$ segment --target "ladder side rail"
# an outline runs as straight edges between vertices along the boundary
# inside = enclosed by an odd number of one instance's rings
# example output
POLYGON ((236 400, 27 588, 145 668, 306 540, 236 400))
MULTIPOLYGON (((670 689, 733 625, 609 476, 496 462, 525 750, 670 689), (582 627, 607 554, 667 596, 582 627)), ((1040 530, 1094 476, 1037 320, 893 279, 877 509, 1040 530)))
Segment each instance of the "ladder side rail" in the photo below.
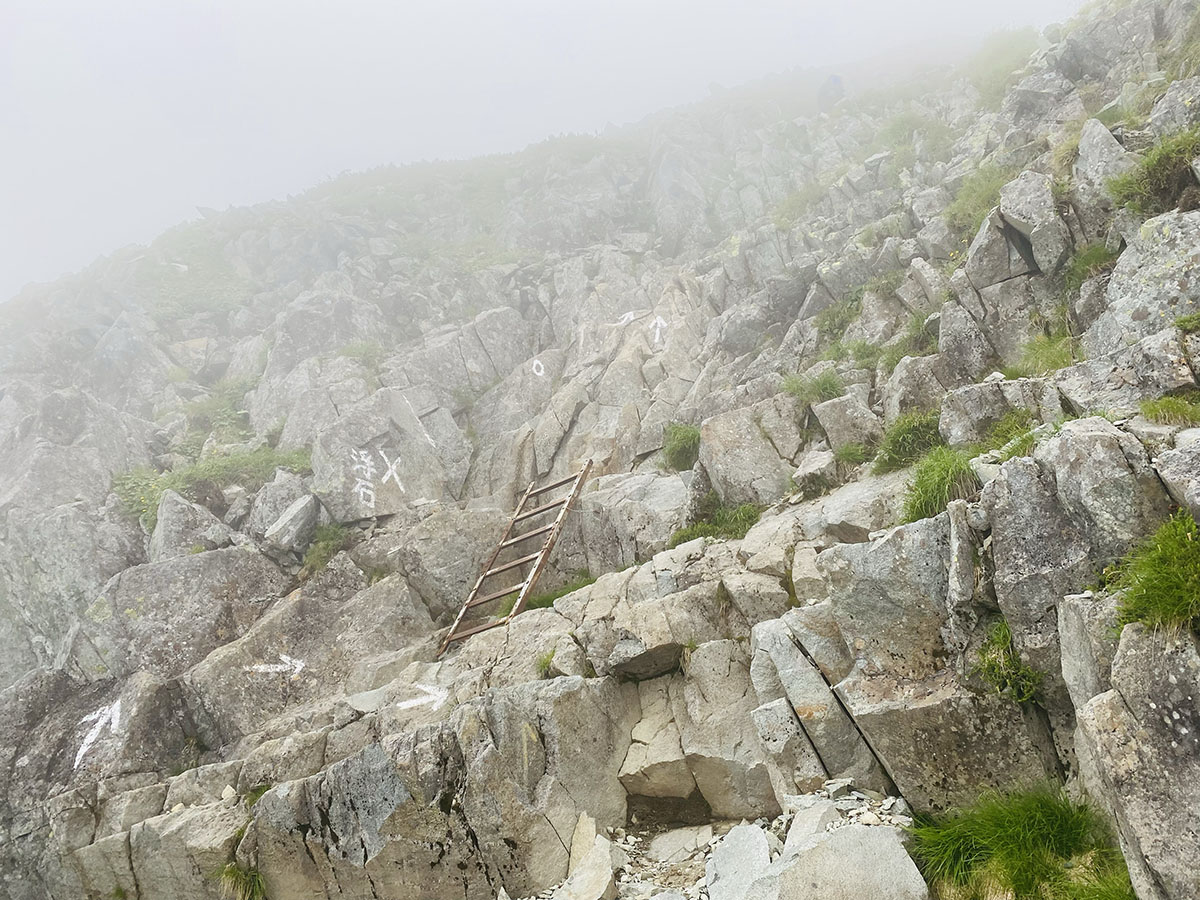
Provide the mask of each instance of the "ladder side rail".
POLYGON ((486 572, 491 569, 501 552, 503 544, 510 534, 519 514, 532 494, 535 482, 531 481, 528 485, 506 526, 501 538, 483 570, 485 574, 481 574, 477 579, 467 599, 460 609, 438 652, 438 656, 442 655, 454 639, 458 627, 479 591, 486 576, 486 572))
POLYGON ((590 458, 582 470, 578 473, 570 494, 561 508, 546 542, 514 607, 505 621, 510 621, 523 611, 529 595, 546 564, 557 540, 567 513, 572 509, 582 486, 592 466, 592 462, 590 458))

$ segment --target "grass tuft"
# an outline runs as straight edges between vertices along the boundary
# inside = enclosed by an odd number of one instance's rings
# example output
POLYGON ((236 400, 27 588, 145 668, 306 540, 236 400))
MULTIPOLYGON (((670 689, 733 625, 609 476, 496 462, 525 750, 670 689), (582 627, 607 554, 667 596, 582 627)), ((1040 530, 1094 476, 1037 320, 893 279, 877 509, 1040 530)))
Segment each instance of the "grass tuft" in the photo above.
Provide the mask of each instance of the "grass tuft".
POLYGON ((247 792, 244 799, 245 805, 248 810, 253 808, 265 793, 271 789, 272 785, 269 783, 264 783, 256 786, 247 792))
POLYGON ((724 505, 715 491, 710 491, 697 505, 697 519, 694 523, 675 532, 668 543, 668 548, 673 548, 683 543, 701 537, 733 539, 742 539, 753 525, 757 523, 761 514, 761 508, 753 504, 744 504, 734 507, 724 505))
POLYGON ((870 457, 870 450, 863 443, 850 443, 838 447, 833 450, 834 460, 839 466, 854 467, 865 463, 870 457))
POLYGON ((335 522, 316 527, 313 539, 304 556, 301 578, 306 579, 320 571, 340 552, 351 545, 355 531, 335 522))
POLYGON ((945 211, 946 224, 955 234, 969 242, 979 230, 988 214, 999 202, 1001 188, 1019 173, 1012 169, 993 165, 984 165, 964 179, 955 196, 945 211))
POLYGON ((1118 625, 1141 622, 1152 628, 1173 631, 1189 628, 1196 629, 1200 622, 1200 530, 1189 511, 1180 510, 1118 564, 1116 574, 1109 582, 1115 589, 1123 592, 1118 607, 1118 625))
POLYGON ((1108 181, 1109 190, 1117 204, 1144 218, 1148 218, 1174 209, 1182 193, 1197 182, 1191 167, 1191 161, 1200 155, 1200 127, 1166 137, 1147 152, 1139 165, 1108 181))
POLYGON ((1190 334, 1200 332, 1200 313, 1191 313, 1176 318, 1174 323, 1177 328, 1186 333, 1190 334))
POLYGON ((850 324, 857 319, 861 311, 862 289, 835 303, 818 313, 814 318, 814 323, 821 337, 835 341, 841 338, 850 324))
POLYGON ((951 500, 970 498, 979 488, 979 481, 969 464, 968 453, 942 446, 930 450, 916 465, 913 478, 908 487, 904 505, 904 522, 913 522, 940 514, 951 500))
POLYGON ((878 451, 873 471, 878 474, 896 471, 912 463, 933 448, 944 443, 938 429, 939 411, 921 411, 917 410, 899 417, 885 432, 878 451))
POLYGON ((152 531, 156 523, 158 505, 164 490, 173 490, 194 501, 207 484, 221 490, 236 483, 252 491, 258 489, 273 477, 277 467, 301 473, 311 471, 310 453, 305 450, 282 452, 264 446, 256 450, 208 458, 181 468, 161 473, 142 467, 117 476, 113 479, 112 488, 127 510, 137 515, 148 530, 152 531))
POLYGON ((979 650, 978 657, 972 671, 995 689, 999 694, 1007 696, 1019 704, 1032 700, 1044 677, 1043 673, 1029 666, 1022 661, 1014 648, 1010 626, 1002 619, 990 628, 986 640, 979 650))
POLYGON ((1120 254, 1109 250, 1104 244, 1089 244, 1079 249, 1069 262, 1064 272, 1064 286, 1069 294, 1074 295, 1078 293, 1084 281, 1112 270, 1120 254))
POLYGON ((217 872, 217 879, 222 897, 228 900, 267 900, 265 881, 261 873, 255 868, 243 869, 235 862, 230 862, 217 872))
POLYGON ((1110 846, 1110 838, 1102 817, 1088 805, 1073 802, 1056 786, 1018 792, 985 794, 974 806, 942 816, 925 817, 910 830, 913 854, 937 894, 967 900, 1009 896, 1015 900, 1048 900, 1060 897, 1082 900, 1134 899, 1123 860, 1110 846))
MULTIPOLYGON (((552 607, 555 601, 560 598, 590 585, 598 579, 585 570, 575 573, 575 577, 567 584, 554 590, 531 596, 526 600, 525 610, 548 608, 552 607)), ((499 605, 494 613, 498 616, 505 616, 512 612, 520 593, 515 591, 499 600, 499 605)))
POLYGON ((1164 396, 1157 399, 1143 401, 1140 406, 1143 416, 1157 423, 1167 425, 1193 425, 1200 424, 1200 394, 1194 391, 1186 394, 1164 396))
POLYGON ((553 649, 538 656, 535 661, 535 669, 540 679, 547 679, 551 671, 555 654, 555 650, 553 649))
POLYGON ((700 429, 695 426, 671 422, 664 427, 664 440, 663 451, 667 464, 676 471, 686 471, 692 469, 698 458, 700 439, 700 429))
POLYGON ((833 369, 828 369, 814 376, 806 377, 795 375, 786 376, 783 383, 783 391, 794 397, 801 406, 813 405, 842 396, 846 389, 841 377, 833 369))
POLYGON ((1059 332, 1052 335, 1038 335, 1022 347, 1021 356, 1017 364, 1003 369, 1004 373, 1009 379, 1043 376, 1080 362, 1083 356, 1077 339, 1069 334, 1059 332))
POLYGON ((879 361, 885 376, 890 376, 902 358, 926 356, 936 353, 938 349, 938 336, 925 328, 925 318, 919 315, 912 316, 900 340, 882 349, 879 355, 879 361))

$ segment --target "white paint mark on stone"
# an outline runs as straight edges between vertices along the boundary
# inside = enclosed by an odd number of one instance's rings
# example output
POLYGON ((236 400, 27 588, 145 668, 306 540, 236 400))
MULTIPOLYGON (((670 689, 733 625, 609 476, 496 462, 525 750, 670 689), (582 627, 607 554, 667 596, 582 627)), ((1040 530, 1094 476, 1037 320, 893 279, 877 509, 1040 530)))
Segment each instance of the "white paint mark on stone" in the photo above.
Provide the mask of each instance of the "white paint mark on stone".
POLYGON ((306 667, 305 661, 296 659, 281 653, 279 657, 280 663, 258 664, 244 667, 244 671, 260 673, 279 674, 290 672, 293 679, 306 667))
POLYGON ((352 471, 356 479, 353 489, 357 496, 360 503, 373 510, 376 502, 376 498, 373 481, 376 471, 374 462, 369 451, 364 449, 351 450, 352 471))
POLYGON ((405 492, 405 488, 400 480, 397 469, 401 459, 398 453, 394 460, 389 460, 388 456, 381 450, 377 451, 385 464, 387 468, 380 483, 385 486, 389 479, 393 480, 401 492, 405 492))
POLYGON ((543 364, 540 360, 535 359, 533 363, 532 370, 535 375, 539 377, 544 377, 545 373, 545 368, 543 364))
POLYGON ((434 711, 438 709, 445 703, 449 693, 447 689, 418 683, 414 683, 414 687, 420 690, 426 696, 403 701, 396 704, 396 708, 403 710, 431 704, 434 711))
POLYGON ((624 326, 629 324, 636 317, 636 313, 633 311, 628 311, 622 315, 618 321, 615 324, 619 326, 624 326))
POLYGON ((656 316, 652 324, 654 331, 654 342, 656 346, 662 342, 662 330, 669 324, 660 316, 656 316))
POLYGON ((83 758, 99 738, 104 728, 108 726, 114 735, 120 727, 121 701, 119 697, 114 703, 90 714, 80 721, 81 725, 92 721, 92 726, 85 735, 74 761, 74 768, 77 770, 83 758))

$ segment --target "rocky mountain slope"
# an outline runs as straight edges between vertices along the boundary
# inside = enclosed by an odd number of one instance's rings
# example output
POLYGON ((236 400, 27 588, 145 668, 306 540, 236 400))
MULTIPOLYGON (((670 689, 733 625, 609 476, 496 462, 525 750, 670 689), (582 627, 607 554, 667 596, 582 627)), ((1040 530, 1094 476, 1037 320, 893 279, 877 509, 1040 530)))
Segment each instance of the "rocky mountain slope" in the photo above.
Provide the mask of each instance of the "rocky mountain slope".
POLYGON ((1200 898, 1200 651, 1194 631, 1126 616, 1129 582, 1106 572, 1180 509, 1200 513, 1200 414, 1192 400, 1200 348, 1200 213, 1188 164, 1200 154, 1195 2, 1142 0, 1094 8, 1044 38, 1016 67, 937 72, 928 83, 844 99, 831 112, 799 114, 800 99, 739 90, 598 138, 559 138, 509 157, 383 170, 339 179, 289 201, 211 215, 0 307, 0 895, 13 900, 215 898, 224 879, 261 898, 490 898, 554 892, 555 898, 774 897, 929 894, 895 826, 976 800, 981 791, 1053 783, 1093 802, 1111 822, 1140 900, 1200 898), (437 647, 526 485, 567 476, 589 458, 596 468, 539 589, 569 591, 437 657, 437 647), (1136 180, 1184 152, 1169 184, 1136 180))

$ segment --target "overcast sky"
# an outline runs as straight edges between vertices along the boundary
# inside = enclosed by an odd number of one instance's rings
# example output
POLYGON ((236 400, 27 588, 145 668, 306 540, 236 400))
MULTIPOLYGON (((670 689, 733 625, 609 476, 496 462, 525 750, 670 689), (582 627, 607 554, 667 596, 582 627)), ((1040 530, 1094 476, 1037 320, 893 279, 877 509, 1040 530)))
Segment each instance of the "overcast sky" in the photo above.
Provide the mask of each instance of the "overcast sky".
POLYGON ((51 280, 127 243, 146 243, 166 227, 195 215, 196 206, 223 208, 295 194, 329 176, 382 164, 514 150, 555 133, 595 131, 705 96, 711 83, 730 86, 794 67, 836 64, 923 42, 981 35, 998 28, 1064 20, 1080 0, 1010 0, 990 5, 963 0, 722 0, 326 0, 211 0, 0 0, 0 300, 31 280, 51 280))

